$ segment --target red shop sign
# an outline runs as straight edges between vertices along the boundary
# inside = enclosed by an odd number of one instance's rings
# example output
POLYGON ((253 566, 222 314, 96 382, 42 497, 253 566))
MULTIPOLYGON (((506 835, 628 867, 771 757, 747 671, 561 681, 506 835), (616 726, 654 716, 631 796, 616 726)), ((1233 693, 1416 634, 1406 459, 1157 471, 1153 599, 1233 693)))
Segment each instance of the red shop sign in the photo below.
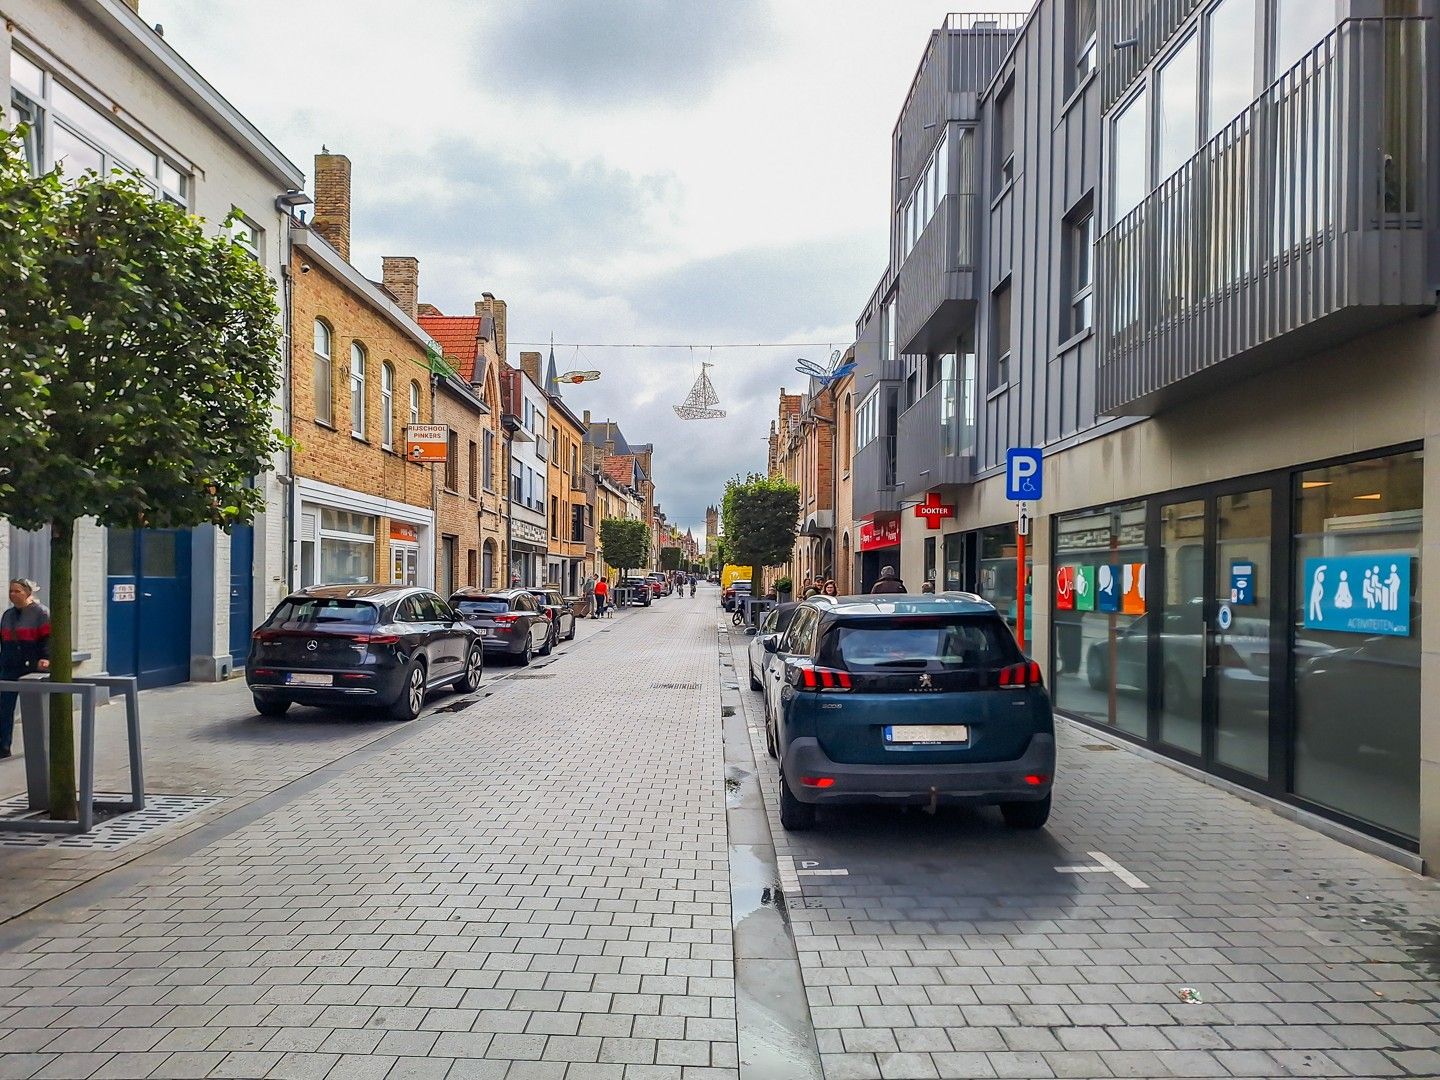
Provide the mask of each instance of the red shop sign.
POLYGON ((900 521, 897 516, 878 522, 872 519, 864 519, 859 524, 859 550, 864 551, 898 546, 900 542, 900 521))

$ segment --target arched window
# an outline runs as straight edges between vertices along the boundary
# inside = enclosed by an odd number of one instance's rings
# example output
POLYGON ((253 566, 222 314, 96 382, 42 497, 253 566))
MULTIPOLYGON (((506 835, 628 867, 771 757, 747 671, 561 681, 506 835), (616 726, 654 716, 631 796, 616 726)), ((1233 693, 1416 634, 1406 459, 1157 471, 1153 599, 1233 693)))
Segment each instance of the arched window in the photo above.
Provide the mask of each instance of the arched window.
POLYGON ((383 362, 382 367, 381 401, 382 415, 382 446, 387 449, 393 449, 394 441, 394 405, 395 371, 390 362, 383 362))
POLYGON ((323 320, 316 319, 314 323, 314 414, 317 421, 329 424, 333 423, 333 413, 332 408, 333 394, 331 350, 331 329, 323 320))
POLYGON ((352 429, 352 434, 361 438, 365 438, 366 430, 365 401, 367 356, 364 347, 358 342, 352 342, 350 369, 350 398, 352 429))
POLYGON ((421 389, 418 382, 412 381, 410 385, 409 418, 410 425, 418 425, 421 421, 421 389))
POLYGON ((841 449, 842 469, 848 471, 852 458, 852 395, 847 394, 844 402, 841 419, 842 429, 841 449))

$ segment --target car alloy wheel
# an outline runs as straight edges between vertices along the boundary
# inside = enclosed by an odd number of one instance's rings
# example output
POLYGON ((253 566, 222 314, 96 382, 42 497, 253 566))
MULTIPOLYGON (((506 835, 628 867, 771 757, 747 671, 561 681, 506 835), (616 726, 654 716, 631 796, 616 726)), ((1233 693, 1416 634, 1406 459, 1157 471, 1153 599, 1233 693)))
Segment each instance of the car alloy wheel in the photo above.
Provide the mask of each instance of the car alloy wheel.
POLYGON ((477 690, 481 683, 483 675, 483 649, 477 645, 471 648, 467 656, 465 673, 456 685, 456 689, 461 693, 471 693, 477 690))
POLYGON ((392 708, 392 715, 399 720, 413 720, 419 715, 424 703, 426 688, 426 672, 423 664, 417 661, 408 670, 405 677, 405 684, 399 697, 392 708))
POLYGON ((520 666, 528 666, 532 661, 534 654, 533 647, 527 630, 527 635, 519 659, 520 666))

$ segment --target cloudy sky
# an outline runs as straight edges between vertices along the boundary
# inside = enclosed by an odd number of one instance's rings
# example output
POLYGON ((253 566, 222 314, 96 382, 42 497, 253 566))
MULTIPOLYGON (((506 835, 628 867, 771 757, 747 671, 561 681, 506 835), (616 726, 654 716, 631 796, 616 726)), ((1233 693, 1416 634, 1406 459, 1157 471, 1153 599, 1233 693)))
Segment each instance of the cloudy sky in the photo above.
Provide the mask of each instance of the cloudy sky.
POLYGON ((618 421, 630 440, 655 442, 658 497, 670 518, 703 533, 703 514, 731 475, 764 468, 764 439, 782 386, 796 389, 795 358, 822 360, 851 342, 854 320, 885 267, 889 135, 930 31, 951 10, 1026 10, 1029 0, 826 0, 306 0, 141 0, 144 16, 163 25, 167 40, 307 172, 322 143, 353 162, 352 260, 376 279, 381 255, 417 255, 423 299, 450 313, 466 313, 486 289, 509 302, 512 364, 523 342, 555 342, 559 368, 600 368, 603 379, 565 393, 571 407, 618 421), (704 360, 711 361, 725 421, 680 422, 670 407, 684 399, 704 360), (664 344, 807 343, 765 348, 601 348, 602 343, 664 344))

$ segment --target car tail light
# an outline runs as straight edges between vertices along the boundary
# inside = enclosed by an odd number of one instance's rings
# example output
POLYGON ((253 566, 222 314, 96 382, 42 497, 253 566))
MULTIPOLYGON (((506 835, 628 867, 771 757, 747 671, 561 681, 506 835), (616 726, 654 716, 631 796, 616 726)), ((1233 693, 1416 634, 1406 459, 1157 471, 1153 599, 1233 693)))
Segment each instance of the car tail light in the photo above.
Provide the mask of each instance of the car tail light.
POLYGON ((353 639, 357 644, 378 645, 396 644, 401 640, 397 634, 363 634, 355 635, 353 639))
POLYGON ((805 777, 801 776, 800 781, 801 785, 806 787, 821 788, 827 788, 831 787, 836 783, 833 777, 805 777))
POLYGON ((258 677, 270 677, 277 674, 276 670, 270 669, 256 668, 251 671, 252 674, 258 677))
POLYGON ((1008 666, 999 670, 999 686, 1003 688, 1025 688, 1031 686, 1043 686, 1043 681, 1039 664, 1033 661, 1008 666))
POLYGON ((508 625, 512 624, 520 617, 512 612, 507 614, 498 614, 492 617, 494 622, 504 625, 508 625))
POLYGON ((264 643, 274 642, 282 636, 278 631, 262 629, 256 629, 252 634, 252 640, 264 643))
POLYGON ((807 662, 794 664, 790 671, 789 680, 794 689, 810 691, 849 691, 853 689, 852 677, 848 671, 836 669, 820 668, 807 662))
POLYGON ((547 620, 553 621, 556 613, 550 609, 546 609, 545 614, 547 620))
POLYGON ((1041 786, 1051 781, 1052 777, 1048 774, 1032 773, 1034 774, 1028 774, 1023 778, 1026 784, 1032 786, 1041 786))

